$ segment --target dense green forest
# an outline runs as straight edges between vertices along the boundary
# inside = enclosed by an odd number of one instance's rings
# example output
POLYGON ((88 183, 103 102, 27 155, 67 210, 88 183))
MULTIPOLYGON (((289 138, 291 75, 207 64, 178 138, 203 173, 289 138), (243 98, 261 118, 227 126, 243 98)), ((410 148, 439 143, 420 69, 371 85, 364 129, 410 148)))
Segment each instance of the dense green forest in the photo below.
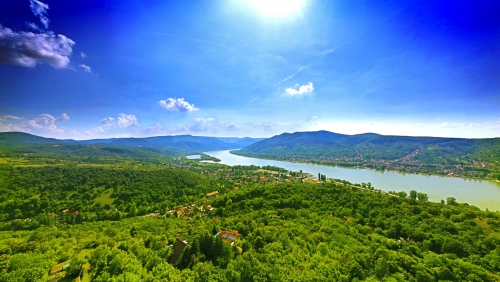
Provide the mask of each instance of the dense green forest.
MULTIPOLYGON (((354 185, 339 179, 317 184, 302 183, 303 174, 272 166, 228 166, 191 160, 177 155, 169 156, 152 150, 136 149, 99 153, 88 158, 78 145, 43 145, 44 150, 27 153, 5 150, 0 156, 0 281, 122 281, 500 281, 500 212, 484 211, 464 203, 458 203, 451 197, 440 203, 428 202, 425 194, 414 191, 383 193, 372 188, 370 184, 354 185), (169 264, 176 238, 187 241, 188 245, 177 265, 169 264), (239 236, 233 246, 213 236, 224 230, 238 232, 239 236)), ((90 145, 82 150, 99 150, 106 147, 90 145)))
POLYGON ((418 173, 434 174, 475 178, 500 179, 500 138, 480 139, 471 139, 424 137, 386 136, 375 134, 343 135, 325 131, 317 132, 306 132, 286 133, 254 143, 232 153, 245 156, 283 160, 315 163, 336 166, 355 167, 418 173))

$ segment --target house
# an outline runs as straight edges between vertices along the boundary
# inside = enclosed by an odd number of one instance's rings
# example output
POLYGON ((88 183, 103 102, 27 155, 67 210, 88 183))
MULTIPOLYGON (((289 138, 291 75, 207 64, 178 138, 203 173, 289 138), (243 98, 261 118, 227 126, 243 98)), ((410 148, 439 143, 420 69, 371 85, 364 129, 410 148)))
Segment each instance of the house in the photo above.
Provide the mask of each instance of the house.
POLYGON ((175 266, 176 265, 181 262, 182 255, 185 249, 188 244, 187 241, 184 241, 178 238, 176 238, 176 241, 173 246, 173 253, 170 259, 169 263, 175 266))
POLYGON ((230 231, 220 231, 222 232, 218 232, 214 237, 215 238, 219 238, 224 241, 230 244, 231 245, 233 245, 237 237, 242 236, 239 233, 230 231))
POLYGON ((218 197, 219 193, 218 191, 214 191, 209 193, 206 195, 208 198, 213 198, 218 197))
POLYGON ((176 212, 177 216, 177 217, 181 217, 184 213, 184 210, 182 209, 180 210, 179 210, 176 212))
POLYGON ((202 206, 198 209, 202 212, 207 211, 212 211, 214 208, 210 205, 204 205, 206 206, 202 206))

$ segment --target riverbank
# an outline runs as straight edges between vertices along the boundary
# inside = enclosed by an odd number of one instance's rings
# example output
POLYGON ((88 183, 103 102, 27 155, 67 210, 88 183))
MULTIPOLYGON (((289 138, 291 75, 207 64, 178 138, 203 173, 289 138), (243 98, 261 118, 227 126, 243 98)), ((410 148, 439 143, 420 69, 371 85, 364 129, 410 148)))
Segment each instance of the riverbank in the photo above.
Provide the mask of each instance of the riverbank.
POLYGON ((380 171, 365 169, 357 169, 329 166, 316 164, 293 162, 245 157, 235 154, 230 153, 230 150, 209 151, 205 153, 221 160, 221 164, 232 166, 274 166, 281 167, 290 171, 308 173, 312 175, 324 174, 327 178, 342 179, 352 183, 366 183, 370 182, 372 186, 385 192, 395 191, 399 192, 402 191, 408 194, 412 189, 429 195, 429 201, 438 202, 445 200, 449 197, 454 197, 459 203, 468 203, 483 209, 487 209, 495 211, 500 211, 500 183, 495 181, 490 181, 478 179, 467 179, 456 177, 445 177, 433 175, 402 173, 391 171, 380 171))
POLYGON ((378 169, 370 167, 362 166, 356 164, 348 165, 344 165, 340 163, 333 164, 329 162, 301 161, 303 160, 277 159, 258 156, 254 156, 235 153, 239 150, 231 150, 230 153, 238 156, 250 158, 255 158, 267 160, 280 161, 313 165, 319 165, 331 167, 337 167, 350 169, 354 169, 369 170, 379 172, 393 172, 397 173, 404 174, 427 176, 435 176, 447 178, 455 178, 467 180, 491 181, 500 183, 500 180, 492 178, 486 177, 487 178, 473 177, 460 175, 447 173, 438 173, 414 172, 410 171, 394 169, 378 169))

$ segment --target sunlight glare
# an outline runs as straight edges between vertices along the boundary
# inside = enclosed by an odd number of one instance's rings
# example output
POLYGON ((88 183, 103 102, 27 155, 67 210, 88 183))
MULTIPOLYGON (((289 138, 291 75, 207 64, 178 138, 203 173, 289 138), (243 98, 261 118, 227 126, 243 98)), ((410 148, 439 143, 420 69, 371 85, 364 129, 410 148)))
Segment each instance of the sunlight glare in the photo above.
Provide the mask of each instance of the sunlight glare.
POLYGON ((305 0, 247 0, 246 2, 253 6, 258 12, 267 16, 274 17, 283 17, 288 16, 300 11, 305 4, 305 0))

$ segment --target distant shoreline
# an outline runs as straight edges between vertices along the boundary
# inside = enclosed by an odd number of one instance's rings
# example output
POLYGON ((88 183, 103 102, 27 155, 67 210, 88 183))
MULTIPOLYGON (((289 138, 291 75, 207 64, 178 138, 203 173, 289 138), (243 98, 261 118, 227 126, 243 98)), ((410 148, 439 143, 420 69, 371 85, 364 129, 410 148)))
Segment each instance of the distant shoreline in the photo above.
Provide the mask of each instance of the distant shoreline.
POLYGON ((291 160, 281 159, 277 159, 261 157, 256 157, 244 155, 234 153, 232 152, 238 150, 229 150, 229 153, 239 156, 259 159, 279 161, 283 161, 295 163, 300 163, 314 165, 319 165, 331 167, 336 167, 352 169, 360 169, 376 171, 383 172, 393 172, 403 174, 408 174, 428 176, 435 176, 449 178, 458 178, 466 180, 476 180, 485 181, 496 182, 500 183, 500 180, 492 179, 477 178, 461 176, 453 176, 438 174, 421 173, 403 172, 396 170, 389 169, 383 170, 379 170, 372 168, 367 168, 351 166, 334 165, 324 164, 318 164, 306 161, 291 160))

